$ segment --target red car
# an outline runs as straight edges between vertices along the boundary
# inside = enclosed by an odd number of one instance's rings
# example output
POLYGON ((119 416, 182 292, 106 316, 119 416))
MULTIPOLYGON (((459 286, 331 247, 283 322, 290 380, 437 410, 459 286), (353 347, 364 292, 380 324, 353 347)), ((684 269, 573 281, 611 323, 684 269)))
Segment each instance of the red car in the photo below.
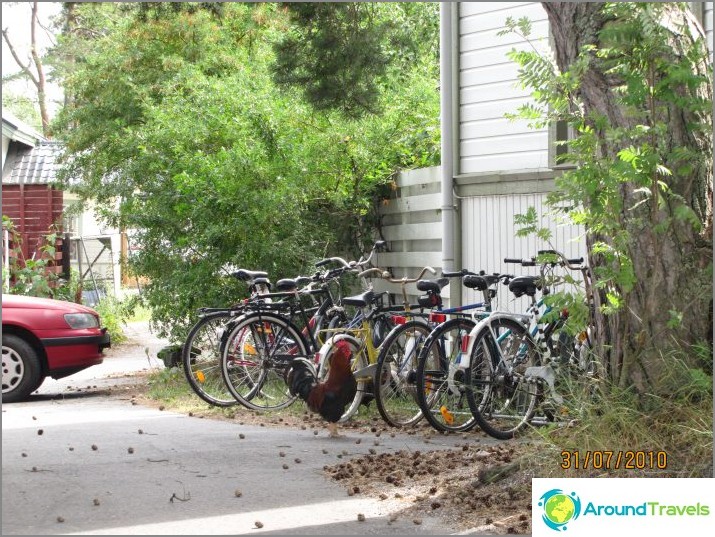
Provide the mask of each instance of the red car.
POLYGON ((24 400, 39 387, 48 375, 57 379, 71 375, 88 367, 102 363, 103 359, 102 350, 110 346, 110 337, 105 328, 101 328, 99 316, 95 310, 82 305, 58 300, 2 294, 2 399, 4 403, 24 400))

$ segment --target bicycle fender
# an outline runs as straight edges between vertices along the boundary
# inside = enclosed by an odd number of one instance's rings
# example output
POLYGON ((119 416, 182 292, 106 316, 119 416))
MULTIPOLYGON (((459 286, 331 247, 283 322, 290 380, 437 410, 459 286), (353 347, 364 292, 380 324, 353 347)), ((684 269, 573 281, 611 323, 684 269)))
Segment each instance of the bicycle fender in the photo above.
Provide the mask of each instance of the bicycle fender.
POLYGON ((361 344, 359 340, 350 334, 337 334, 332 336, 323 344, 318 352, 316 367, 319 373, 329 353, 336 343, 342 340, 346 340, 355 345, 356 348, 360 348, 361 344))
POLYGON ((509 313, 495 312, 478 322, 472 329, 469 335, 469 340, 466 352, 467 359, 470 360, 473 352, 474 343, 477 338, 477 335, 483 330, 488 329, 489 323, 495 320, 504 318, 518 322, 523 325, 528 326, 530 316, 523 314, 515 314, 509 313))

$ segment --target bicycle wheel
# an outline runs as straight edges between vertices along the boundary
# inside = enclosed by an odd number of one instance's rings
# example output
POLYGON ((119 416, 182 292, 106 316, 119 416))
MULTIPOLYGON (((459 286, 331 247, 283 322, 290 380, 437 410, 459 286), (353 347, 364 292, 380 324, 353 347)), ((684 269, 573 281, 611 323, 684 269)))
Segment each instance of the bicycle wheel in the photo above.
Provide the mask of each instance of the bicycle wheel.
POLYGON ((526 426, 534 414, 539 396, 539 383, 533 379, 527 379, 524 375, 527 368, 539 365, 540 359, 535 344, 523 325, 512 319, 497 317, 484 326, 475 336, 470 362, 468 400, 477 424, 489 435, 499 439, 510 439, 526 426))
MULTIPOLYGON (((351 368, 354 373, 368 366, 367 350, 364 344, 358 339, 351 336, 347 336, 339 339, 335 338, 330 340, 326 343, 329 347, 324 357, 318 373, 318 377, 319 381, 324 382, 327 377, 330 370, 330 360, 332 353, 338 348, 334 345, 339 341, 344 342, 350 347, 351 359, 351 368)), ((356 375, 357 388, 355 397, 346 408, 339 421, 341 423, 346 421, 356 414, 368 388, 371 379, 367 376, 360 376, 356 375)))
POLYGON ((298 329, 286 319, 275 314, 255 313, 244 317, 235 324, 228 335, 221 358, 222 374, 228 390, 235 399, 245 407, 255 410, 273 410, 287 407, 295 400, 296 396, 291 395, 286 380, 287 373, 291 360, 297 357, 307 358, 306 346, 298 329))
POLYGON ((373 382, 375 399, 378 410, 385 422, 394 427, 400 427, 412 425, 422 419, 422 412, 417 401, 416 382, 419 351, 432 329, 424 322, 413 320, 397 326, 386 336, 378 357, 376 373, 373 382))
POLYGON ((468 373, 463 360, 463 342, 475 324, 470 318, 453 318, 441 324, 431 332, 422 349, 419 356, 417 372, 417 400, 423 414, 432 427, 440 431, 451 431, 458 432, 470 430, 476 423, 466 398, 468 386, 465 382, 468 373))
POLYGON ((184 373, 191 388, 200 398, 212 405, 226 407, 237 404, 236 400, 227 389, 221 374, 221 355, 220 351, 221 339, 224 334, 227 323, 235 317, 227 311, 209 314, 201 318, 192 328, 189 333, 182 349, 182 362, 184 373))

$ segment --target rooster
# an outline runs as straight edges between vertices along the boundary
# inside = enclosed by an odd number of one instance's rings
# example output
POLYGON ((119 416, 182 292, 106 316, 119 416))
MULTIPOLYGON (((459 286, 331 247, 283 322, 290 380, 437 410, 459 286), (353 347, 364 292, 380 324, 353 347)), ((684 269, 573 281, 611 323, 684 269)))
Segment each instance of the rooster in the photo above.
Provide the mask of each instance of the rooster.
POLYGON ((336 348, 329 358, 329 369, 327 377, 323 382, 318 381, 313 364, 304 358, 297 358, 293 360, 287 376, 288 386, 292 395, 297 395, 306 402, 310 410, 319 414, 329 423, 328 428, 331 437, 339 437, 337 430, 337 424, 344 412, 346 407, 355 397, 357 390, 357 383, 351 370, 351 351, 348 343, 340 341, 335 344, 336 348))

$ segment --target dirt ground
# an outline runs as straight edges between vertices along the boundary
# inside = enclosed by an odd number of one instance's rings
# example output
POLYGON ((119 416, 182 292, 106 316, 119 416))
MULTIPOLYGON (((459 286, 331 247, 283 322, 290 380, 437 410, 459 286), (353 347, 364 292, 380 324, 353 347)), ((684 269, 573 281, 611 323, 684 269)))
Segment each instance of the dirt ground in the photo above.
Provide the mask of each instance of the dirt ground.
MULTIPOLYGON (((520 469, 520 462, 528 447, 525 443, 512 441, 489 445, 481 440, 488 438, 481 432, 458 433, 465 442, 457 450, 429 450, 429 440, 439 434, 426 423, 413 428, 407 433, 424 436, 426 449, 416 452, 377 453, 373 448, 368 455, 323 468, 326 476, 344 486, 348 495, 359 494, 394 503, 399 517, 409 517, 417 525, 428 517, 438 517, 459 532, 481 534, 531 534, 531 475, 520 469)), ((242 410, 235 412, 213 412, 207 407, 205 411, 191 411, 195 416, 269 427, 289 427, 323 430, 327 424, 316 415, 299 409, 270 414, 242 410)), ((147 384, 140 374, 129 383, 110 389, 111 393, 129 399, 134 403, 157 408, 167 405, 149 397, 147 384)), ((352 421, 340 427, 373 434, 375 438, 396 433, 377 418, 352 421)))

